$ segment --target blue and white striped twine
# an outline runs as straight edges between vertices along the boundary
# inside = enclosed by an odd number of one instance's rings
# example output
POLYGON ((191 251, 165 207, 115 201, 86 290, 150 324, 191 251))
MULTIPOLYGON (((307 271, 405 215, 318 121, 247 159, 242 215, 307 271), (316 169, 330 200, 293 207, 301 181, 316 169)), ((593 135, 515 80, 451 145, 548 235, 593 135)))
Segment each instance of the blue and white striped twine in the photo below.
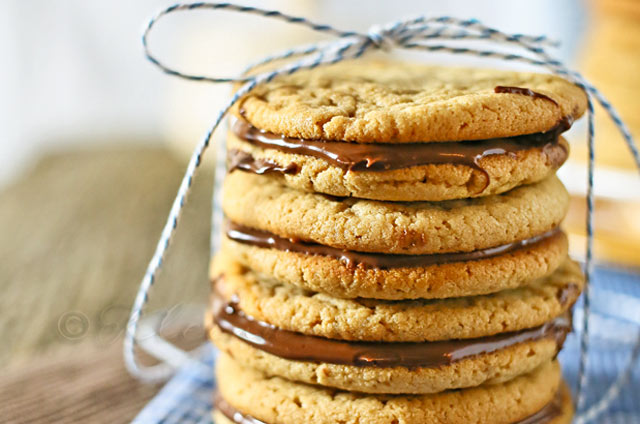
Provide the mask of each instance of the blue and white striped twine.
MULTIPOLYGON (((210 143, 212 135, 233 105, 258 85, 270 81, 279 76, 359 57, 369 52, 396 48, 465 55, 523 63, 544 68, 567 79, 585 90, 588 98, 588 151, 587 220, 586 224, 587 238, 585 274, 588 282, 593 272, 593 221, 594 199, 593 185, 594 163, 594 98, 604 108, 623 136, 640 171, 640 155, 631 134, 615 109, 601 93, 577 72, 571 70, 548 54, 544 48, 556 45, 544 36, 531 36, 520 34, 508 34, 486 26, 475 20, 463 20, 452 17, 417 17, 374 26, 366 33, 339 30, 329 25, 316 23, 301 17, 292 16, 276 11, 228 3, 199 2, 185 4, 179 3, 162 10, 150 20, 143 33, 142 41, 147 59, 167 74, 190 80, 217 83, 244 83, 218 113, 213 124, 196 147, 190 160, 154 254, 149 264, 135 300, 127 326, 124 347, 124 355, 127 368, 135 376, 146 381, 158 381, 170 377, 175 366, 165 362, 153 367, 142 366, 136 358, 134 347, 139 341, 136 335, 143 309, 148 299, 148 293, 155 280, 175 231, 195 174, 210 143), (239 77, 213 77, 185 73, 165 65, 149 52, 148 35, 159 19, 171 13, 197 9, 223 10, 251 14, 299 25, 336 37, 333 41, 301 46, 267 57, 252 65, 239 77), (482 41, 520 49, 526 55, 455 46, 457 40, 482 41), (288 58, 288 63, 273 70, 250 76, 246 75, 257 66, 288 58)), ((585 408, 586 367, 588 358, 589 334, 590 289, 587 283, 584 292, 584 313, 577 395, 577 423, 583 424, 593 420, 608 407, 627 381, 640 351, 640 336, 634 347, 629 362, 625 370, 600 400, 585 408)), ((225 143, 218 143, 215 179, 216 205, 214 209, 214 224, 219 226, 221 215, 219 193, 225 170, 225 143)))

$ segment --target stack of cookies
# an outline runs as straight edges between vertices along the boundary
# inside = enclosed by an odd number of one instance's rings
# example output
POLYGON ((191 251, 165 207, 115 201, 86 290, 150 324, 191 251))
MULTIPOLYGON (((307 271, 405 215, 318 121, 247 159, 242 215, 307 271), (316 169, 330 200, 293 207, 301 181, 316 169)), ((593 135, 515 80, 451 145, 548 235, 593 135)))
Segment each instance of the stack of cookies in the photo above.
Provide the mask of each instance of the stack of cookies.
POLYGON ((258 424, 569 423, 572 415, 571 396, 563 382, 556 356, 571 328, 571 308, 585 284, 579 266, 567 257, 567 237, 559 228, 570 198, 554 172, 567 159, 568 145, 561 135, 586 109, 586 97, 580 88, 551 75, 380 62, 350 62, 298 73, 261 86, 244 98, 234 114, 228 139, 229 171, 222 196, 226 218, 223 247, 212 263, 213 302, 208 319, 209 335, 221 352, 217 365, 218 389, 214 418, 218 424, 258 424))

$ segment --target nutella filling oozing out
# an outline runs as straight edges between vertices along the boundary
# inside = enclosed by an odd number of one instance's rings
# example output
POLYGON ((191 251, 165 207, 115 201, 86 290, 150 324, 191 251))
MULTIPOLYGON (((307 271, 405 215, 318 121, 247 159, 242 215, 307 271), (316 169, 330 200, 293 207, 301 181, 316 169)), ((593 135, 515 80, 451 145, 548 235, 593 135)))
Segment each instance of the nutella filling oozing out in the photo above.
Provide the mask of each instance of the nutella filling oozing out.
POLYGON ((559 351, 571 327, 571 320, 569 312, 539 327, 479 338, 429 342, 371 342, 347 341, 308 335, 278 328, 247 315, 239 308, 237 296, 228 302, 223 301, 220 295, 216 294, 213 299, 212 312, 213 321, 221 331, 236 337, 255 348, 288 360, 383 368, 396 367, 419 368, 430 368, 448 365, 461 360, 479 355, 491 353, 521 343, 544 339, 555 339, 559 351))
MULTIPOLYGON (((240 139, 261 148, 272 149, 287 153, 316 157, 347 171, 365 171, 376 172, 403 169, 415 166, 434 164, 453 164, 466 165, 482 172, 488 177, 486 171, 480 166, 479 161, 486 156, 497 155, 515 156, 517 152, 532 149, 543 149, 552 167, 557 168, 566 160, 568 153, 564 145, 558 142, 560 134, 570 128, 573 119, 568 117, 559 121, 555 127, 545 132, 511 137, 469 141, 414 143, 359 143, 339 141, 313 140, 298 139, 270 133, 256 128, 244 119, 232 118, 231 130, 240 139)), ((261 169, 261 165, 249 165, 250 159, 260 161, 245 153, 244 166, 231 166, 231 170, 238 169, 251 172, 255 168, 261 169)), ((232 151, 229 158, 231 163, 238 162, 237 151, 232 151)), ((271 172, 277 172, 274 168, 271 172)))
POLYGON ((548 96, 541 93, 536 92, 528 88, 517 87, 513 86, 497 86, 493 89, 495 93, 499 93, 516 94, 528 96, 533 98, 542 99, 549 101, 555 105, 559 106, 555 100, 548 96))
POLYGON ((236 169, 260 175, 272 173, 281 174, 296 174, 299 170, 297 165, 293 163, 286 166, 282 166, 272 161, 265 159, 256 159, 249 153, 235 149, 230 149, 228 152, 228 172, 232 172, 236 169))
POLYGON ((432 265, 484 259, 531 246, 554 237, 562 237, 561 230, 557 228, 543 234, 527 239, 495 247, 468 252, 446 253, 423 255, 407 255, 395 254, 367 253, 345 250, 310 242, 299 241, 281 237, 268 232, 247 227, 228 221, 227 222, 226 236, 233 241, 265 248, 273 248, 289 252, 294 252, 312 255, 319 255, 332 257, 351 267, 362 266, 366 268, 387 269, 411 267, 424 267, 432 265))
MULTIPOLYGON (((562 414, 562 409, 563 395, 561 389, 555 395, 554 399, 537 412, 522 420, 517 421, 512 424, 547 424, 562 414)), ((241 412, 229 403, 217 392, 214 396, 214 408, 228 419, 235 424, 268 424, 265 422, 255 418, 250 415, 241 412)))

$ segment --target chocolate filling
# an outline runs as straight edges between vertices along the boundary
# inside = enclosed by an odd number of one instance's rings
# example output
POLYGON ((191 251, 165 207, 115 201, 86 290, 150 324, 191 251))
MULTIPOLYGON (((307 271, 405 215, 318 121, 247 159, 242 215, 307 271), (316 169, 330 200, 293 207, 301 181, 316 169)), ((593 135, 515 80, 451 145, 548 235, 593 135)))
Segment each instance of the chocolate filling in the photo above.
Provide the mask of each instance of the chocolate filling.
MULTIPOLYGON (((560 389, 551 401, 540 410, 532 415, 522 420, 512 423, 515 424, 545 424, 562 415, 562 407, 563 395, 560 389)), ((243 413, 238 410, 230 404, 217 392, 214 396, 214 407, 227 418, 235 424, 267 424, 267 423, 251 416, 243 413)))
POLYGON ((237 297, 226 303, 216 294, 213 303, 213 320, 222 331, 235 337, 256 348, 284 359, 300 361, 386 368, 391 367, 430 368, 448 365, 460 360, 497 351, 520 343, 548 338, 555 340, 560 351, 567 334, 571 329, 571 321, 569 312, 539 327, 479 338, 428 342, 371 342, 347 341, 307 335, 278 328, 247 315, 239 308, 237 297))
MULTIPOLYGON (((433 164, 457 164, 469 166, 484 173, 488 180, 488 173, 478 164, 482 158, 492 155, 507 155, 514 157, 517 152, 537 148, 542 149, 546 154, 549 162, 554 168, 558 168, 566 160, 568 153, 565 147, 559 141, 559 135, 571 127, 572 117, 565 117, 553 128, 545 132, 511 137, 482 140, 450 142, 402 143, 357 143, 340 141, 306 140, 277 135, 258 129, 243 119, 232 118, 231 130, 239 138, 261 148, 278 150, 282 152, 316 157, 347 171, 384 171, 408 168, 414 166, 433 164)), ((256 166, 247 164, 244 168, 235 168, 250 171, 256 166)))
POLYGON ((484 259, 503 254, 540 243, 553 237, 561 237, 561 230, 557 228, 540 235, 528 239, 490 248, 467 252, 446 253, 419 255, 386 254, 378 253, 365 253, 345 250, 310 242, 306 242, 283 238, 268 232, 247 227, 228 221, 227 222, 226 236, 233 241, 265 248, 273 248, 289 252, 294 252, 312 255, 321 255, 336 258, 349 267, 355 267, 359 265, 367 268, 388 269, 410 267, 423 267, 440 264, 484 259))
POLYGON ((256 159, 249 153, 235 149, 230 149, 228 152, 228 173, 232 172, 237 169, 260 175, 272 173, 291 174, 295 174, 300 170, 294 162, 286 166, 282 166, 272 161, 265 159, 256 159))
POLYGON ((512 86, 497 86, 493 89, 495 93, 504 93, 524 95, 535 98, 543 99, 549 101, 558 106, 558 104, 555 100, 548 96, 534 91, 530 89, 512 86))

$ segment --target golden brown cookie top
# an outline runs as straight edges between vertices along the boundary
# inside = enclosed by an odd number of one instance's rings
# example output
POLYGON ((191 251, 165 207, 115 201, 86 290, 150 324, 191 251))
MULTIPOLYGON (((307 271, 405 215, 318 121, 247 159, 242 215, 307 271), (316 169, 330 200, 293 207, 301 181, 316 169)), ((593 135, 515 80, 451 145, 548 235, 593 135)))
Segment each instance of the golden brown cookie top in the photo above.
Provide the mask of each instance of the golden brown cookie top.
POLYGON ((360 61, 344 62, 280 78, 256 88, 241 101, 236 113, 240 112, 253 125, 268 132, 306 139, 340 140, 367 143, 375 142, 393 143, 473 140, 520 135, 547 131, 553 128, 565 117, 579 118, 586 110, 586 97, 582 89, 563 79, 552 75, 476 68, 447 67, 384 61, 360 61), (498 85, 532 90, 536 95, 496 91, 498 85))

